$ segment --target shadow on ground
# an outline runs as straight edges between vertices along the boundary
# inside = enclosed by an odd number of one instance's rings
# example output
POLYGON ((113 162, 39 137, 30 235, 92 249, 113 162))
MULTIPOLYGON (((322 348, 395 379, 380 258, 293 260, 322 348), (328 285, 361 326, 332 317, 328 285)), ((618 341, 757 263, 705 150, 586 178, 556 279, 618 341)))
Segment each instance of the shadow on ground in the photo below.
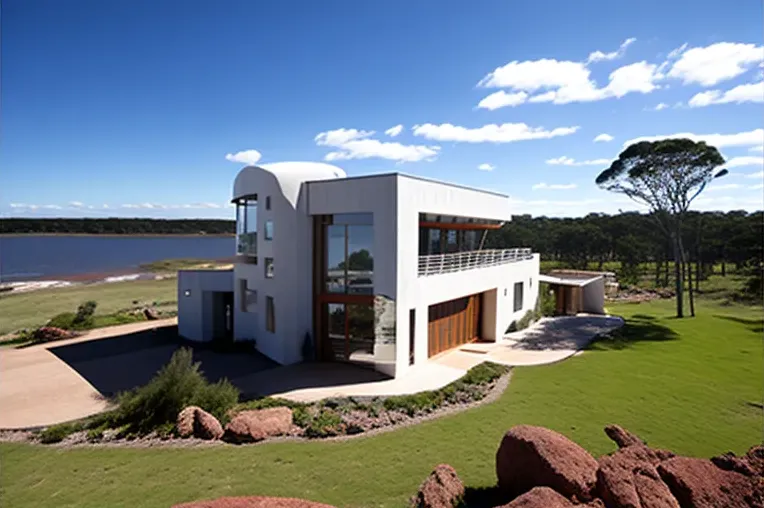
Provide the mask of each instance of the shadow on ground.
POLYGON ((511 497, 504 494, 495 486, 493 487, 482 487, 478 488, 470 487, 466 487, 463 502, 463 506, 471 508, 491 508, 505 505, 511 501, 511 497))
POLYGON ((751 331, 757 334, 761 334, 764 330, 764 320, 760 319, 744 318, 734 316, 722 315, 714 315, 713 317, 737 323, 743 325, 751 331))
POLYGON ((540 322, 537 326, 524 331, 521 337, 511 346, 515 349, 534 351, 575 350, 582 348, 594 337, 609 332, 614 329, 620 327, 623 322, 622 318, 610 316, 572 316, 568 317, 560 317, 540 322))
POLYGON ((668 327, 661 324, 652 316, 636 314, 626 320, 624 326, 610 333, 598 336, 589 346, 586 350, 597 351, 622 350, 641 342, 659 342, 676 340, 680 337, 677 333, 668 327))
POLYGON ((215 351, 208 347, 182 340, 177 333, 177 327, 170 326, 108 338, 49 348, 50 352, 66 363, 105 396, 109 397, 147 383, 161 367, 166 364, 177 349, 184 346, 191 347, 194 353, 194 360, 201 363, 201 369, 207 379, 213 382, 225 377, 235 383, 236 378, 274 368, 276 364, 257 352, 243 352, 226 353, 215 351))
POLYGON ((347 364, 329 363, 306 363, 289 366, 280 366, 254 349, 243 347, 221 348, 184 340, 178 336, 176 325, 108 338, 49 348, 50 352, 63 361, 91 384, 104 396, 109 397, 145 384, 168 362, 175 351, 182 347, 190 347, 193 351, 194 361, 202 363, 200 370, 211 383, 225 377, 240 390, 244 400, 305 388, 335 386, 384 380, 389 378, 373 370, 347 364))

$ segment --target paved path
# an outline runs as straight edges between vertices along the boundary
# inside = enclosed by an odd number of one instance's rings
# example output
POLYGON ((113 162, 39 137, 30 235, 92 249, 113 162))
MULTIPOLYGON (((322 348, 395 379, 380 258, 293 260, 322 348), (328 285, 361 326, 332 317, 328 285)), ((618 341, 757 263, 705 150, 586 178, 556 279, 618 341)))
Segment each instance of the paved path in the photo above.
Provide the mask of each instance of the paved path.
POLYGON ((0 429, 26 428, 48 425, 80 418, 104 411, 109 406, 101 394, 73 368, 50 350, 109 337, 120 336, 176 324, 176 319, 172 319, 135 323, 93 330, 78 338, 20 348, 8 347, 0 348, 0 429))

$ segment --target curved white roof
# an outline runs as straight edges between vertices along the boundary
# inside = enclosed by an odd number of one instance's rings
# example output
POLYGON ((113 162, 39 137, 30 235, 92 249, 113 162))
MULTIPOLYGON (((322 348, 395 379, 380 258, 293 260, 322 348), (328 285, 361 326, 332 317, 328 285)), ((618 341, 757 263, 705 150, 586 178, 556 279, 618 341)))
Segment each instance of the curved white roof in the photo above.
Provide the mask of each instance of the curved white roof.
POLYGON ((273 175, 278 183, 285 198, 295 207, 299 196, 301 184, 307 181, 333 179, 346 177, 345 171, 336 166, 318 162, 278 162, 254 166, 248 166, 242 169, 235 179, 233 197, 234 199, 258 192, 251 186, 249 175, 258 171, 264 171, 273 175))

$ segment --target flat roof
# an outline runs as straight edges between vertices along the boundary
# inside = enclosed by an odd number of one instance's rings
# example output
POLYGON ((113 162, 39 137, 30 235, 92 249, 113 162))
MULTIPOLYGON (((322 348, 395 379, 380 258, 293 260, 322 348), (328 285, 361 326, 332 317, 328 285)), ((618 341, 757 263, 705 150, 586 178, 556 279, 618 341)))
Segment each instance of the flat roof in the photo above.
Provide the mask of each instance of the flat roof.
POLYGON ((509 198, 509 195, 497 192, 444 181, 430 178, 422 177, 400 172, 388 172, 368 175, 350 176, 324 180, 312 180, 304 182, 306 183, 330 183, 339 181, 365 179, 372 178, 382 178, 394 176, 398 176, 452 187, 464 189, 476 192, 484 193, 506 198, 509 198))
POLYGON ((582 287, 602 278, 602 276, 596 276, 592 278, 584 279, 571 277, 567 278, 548 275, 543 274, 539 274, 538 279, 541 282, 567 286, 582 287))

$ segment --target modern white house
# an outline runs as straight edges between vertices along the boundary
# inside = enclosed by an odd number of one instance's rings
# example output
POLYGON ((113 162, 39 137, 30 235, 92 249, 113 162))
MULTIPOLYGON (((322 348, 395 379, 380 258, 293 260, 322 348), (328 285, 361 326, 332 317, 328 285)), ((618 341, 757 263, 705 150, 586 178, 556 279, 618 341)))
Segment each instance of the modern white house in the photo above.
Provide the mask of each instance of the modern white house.
POLYGON ((180 271, 178 282, 179 333, 187 339, 205 341, 226 337, 238 341, 254 341, 258 350, 282 365, 304 361, 355 362, 395 377, 445 351, 476 340, 491 341, 499 340, 512 322, 519 319, 536 306, 539 280, 539 256, 524 248, 483 250, 484 235, 511 219, 509 198, 505 195, 396 173, 349 177, 339 168, 325 163, 287 162, 244 167, 235 179, 232 196, 237 218, 237 249, 234 269, 226 271, 180 271))

